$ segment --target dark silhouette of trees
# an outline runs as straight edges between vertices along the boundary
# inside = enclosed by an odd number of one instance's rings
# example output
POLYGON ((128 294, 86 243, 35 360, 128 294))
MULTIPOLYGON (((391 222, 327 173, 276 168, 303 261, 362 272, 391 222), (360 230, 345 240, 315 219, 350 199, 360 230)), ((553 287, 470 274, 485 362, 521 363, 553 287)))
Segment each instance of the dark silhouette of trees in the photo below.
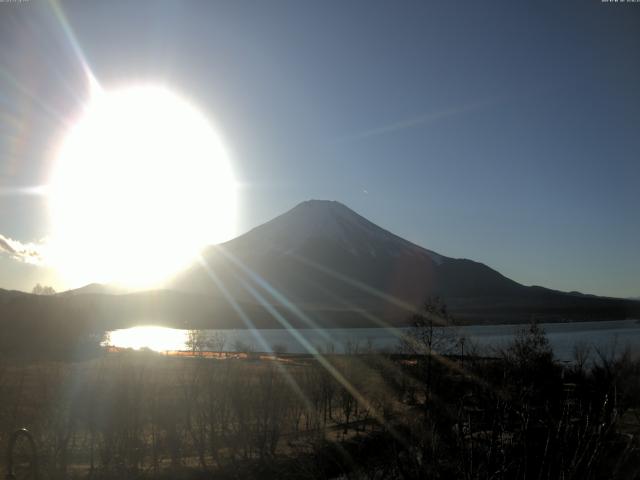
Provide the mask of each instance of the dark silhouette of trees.
MULTIPOLYGON (((452 322, 445 308, 437 303, 424 310, 402 352, 376 352, 355 343, 346 344, 343 355, 330 352, 299 355, 213 358, 197 355, 189 358, 165 356, 151 352, 126 352, 80 357, 14 357, 6 349, 0 359, 0 448, 5 447, 9 432, 26 425, 35 435, 42 480, 83 479, 296 478, 483 479, 635 479, 640 473, 640 361, 629 351, 594 349, 588 356, 578 348, 575 363, 566 366, 555 361, 544 331, 534 323, 522 329, 508 346, 490 356, 480 356, 466 343, 464 361, 458 353, 457 334, 451 336, 444 327, 452 322)), ((47 330, 53 343, 61 342, 52 331, 47 330)))
POLYGON ((38 283, 32 288, 32 293, 36 295, 55 295, 56 291, 50 286, 42 285, 38 283))
POLYGON ((406 352, 415 355, 420 373, 420 377, 424 387, 424 396, 428 399, 431 395, 434 373, 434 356, 453 353, 456 346, 460 341, 461 336, 455 328, 455 321, 448 311, 446 304, 438 297, 427 298, 420 310, 413 315, 410 328, 403 340, 401 348, 406 352))
POLYGON ((197 329, 192 329, 187 331, 187 338, 185 343, 187 347, 192 353, 193 355, 200 354, 206 349, 207 345, 207 339, 205 331, 197 329))

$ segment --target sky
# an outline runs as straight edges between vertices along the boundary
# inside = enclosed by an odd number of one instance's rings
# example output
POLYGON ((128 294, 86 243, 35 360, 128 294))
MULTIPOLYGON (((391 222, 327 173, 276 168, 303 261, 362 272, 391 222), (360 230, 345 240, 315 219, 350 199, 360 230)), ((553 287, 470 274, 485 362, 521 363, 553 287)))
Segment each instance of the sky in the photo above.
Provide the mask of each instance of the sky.
POLYGON ((640 297, 640 51, 640 3, 604 3, 596 0, 516 2, 512 1, 383 2, 373 1, 273 2, 47 1, 0 2, 0 288, 29 290, 38 282, 68 288, 52 268, 30 262, 30 252, 51 233, 46 197, 40 188, 50 179, 54 150, 89 96, 87 71, 104 87, 157 81, 183 94, 209 117, 226 144, 239 187, 238 235, 311 198, 338 200, 384 228, 443 255, 480 261, 522 284, 620 297, 640 297))

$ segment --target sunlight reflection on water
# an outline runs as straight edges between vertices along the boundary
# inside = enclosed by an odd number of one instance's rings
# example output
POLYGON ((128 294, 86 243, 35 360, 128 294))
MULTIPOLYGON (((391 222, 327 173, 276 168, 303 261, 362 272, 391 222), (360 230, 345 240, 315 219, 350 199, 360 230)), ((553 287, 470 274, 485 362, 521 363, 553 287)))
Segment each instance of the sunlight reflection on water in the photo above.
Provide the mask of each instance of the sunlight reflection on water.
POLYGON ((108 344, 122 348, 140 349, 145 348, 160 352, 182 350, 186 349, 187 334, 186 330, 155 326, 138 326, 138 327, 116 330, 109 333, 109 337, 108 344))
MULTIPOLYGON (((572 359, 574 346, 579 343, 603 350, 615 348, 620 351, 629 346, 634 352, 640 352, 640 323, 634 320, 541 324, 558 359, 567 360, 572 359)), ((224 338, 223 343, 213 341, 212 346, 215 350, 230 351, 278 351, 292 353, 307 353, 306 348, 286 329, 249 330, 243 329, 232 329, 228 330, 203 330, 205 339, 224 338)), ((345 328, 320 330, 312 329, 301 329, 297 331, 309 343, 320 351, 342 353, 349 342, 358 344, 361 349, 370 346, 376 349, 397 350, 398 344, 397 334, 405 329, 392 330, 381 328, 345 328)), ((110 332, 109 344, 116 347, 137 349, 148 348, 157 352, 187 350, 188 330, 154 326, 139 326, 110 332)), ((515 332, 527 325, 477 325, 463 327, 459 333, 464 333, 467 338, 477 346, 482 354, 492 354, 493 348, 505 346, 513 340, 515 332)))

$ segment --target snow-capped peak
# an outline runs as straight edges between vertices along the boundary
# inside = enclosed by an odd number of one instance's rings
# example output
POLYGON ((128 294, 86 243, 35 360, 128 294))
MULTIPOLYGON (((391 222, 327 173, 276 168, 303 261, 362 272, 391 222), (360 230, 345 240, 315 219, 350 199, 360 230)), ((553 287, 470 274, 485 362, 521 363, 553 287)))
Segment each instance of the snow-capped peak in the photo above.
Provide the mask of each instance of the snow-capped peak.
POLYGON ((284 214, 267 223, 257 227, 238 239, 240 244, 251 243, 244 248, 250 248, 254 254, 269 252, 289 253, 296 252, 310 239, 326 239, 339 244, 353 255, 375 257, 383 255, 397 256, 402 254, 427 255, 439 265, 443 260, 441 256, 411 243, 381 228, 337 201, 317 200, 309 200, 298 205, 284 214), (259 242, 250 240, 260 238, 259 242))

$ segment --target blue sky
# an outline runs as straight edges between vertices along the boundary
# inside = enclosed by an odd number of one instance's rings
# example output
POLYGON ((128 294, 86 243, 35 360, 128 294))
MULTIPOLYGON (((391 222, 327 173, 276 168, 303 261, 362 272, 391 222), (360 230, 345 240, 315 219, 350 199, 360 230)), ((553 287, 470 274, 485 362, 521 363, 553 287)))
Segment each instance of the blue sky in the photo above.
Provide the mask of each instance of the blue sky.
MULTIPOLYGON (((309 198, 336 199, 392 232, 445 255, 475 259, 522 283, 615 296, 640 296, 640 268, 640 133, 640 4, 617 4, 595 1, 469 2, 102 2, 68 1, 58 5, 34 1, 0 5, 0 236, 24 243, 34 242, 48 235, 46 197, 18 192, 22 188, 47 183, 51 150, 65 130, 65 124, 86 100, 87 92, 80 54, 102 85, 161 81, 187 96, 213 119, 231 152, 234 170, 241 183, 239 234, 309 198)), ((64 289, 51 270, 22 263, 0 253, 0 288, 30 289, 38 280, 64 289)))

